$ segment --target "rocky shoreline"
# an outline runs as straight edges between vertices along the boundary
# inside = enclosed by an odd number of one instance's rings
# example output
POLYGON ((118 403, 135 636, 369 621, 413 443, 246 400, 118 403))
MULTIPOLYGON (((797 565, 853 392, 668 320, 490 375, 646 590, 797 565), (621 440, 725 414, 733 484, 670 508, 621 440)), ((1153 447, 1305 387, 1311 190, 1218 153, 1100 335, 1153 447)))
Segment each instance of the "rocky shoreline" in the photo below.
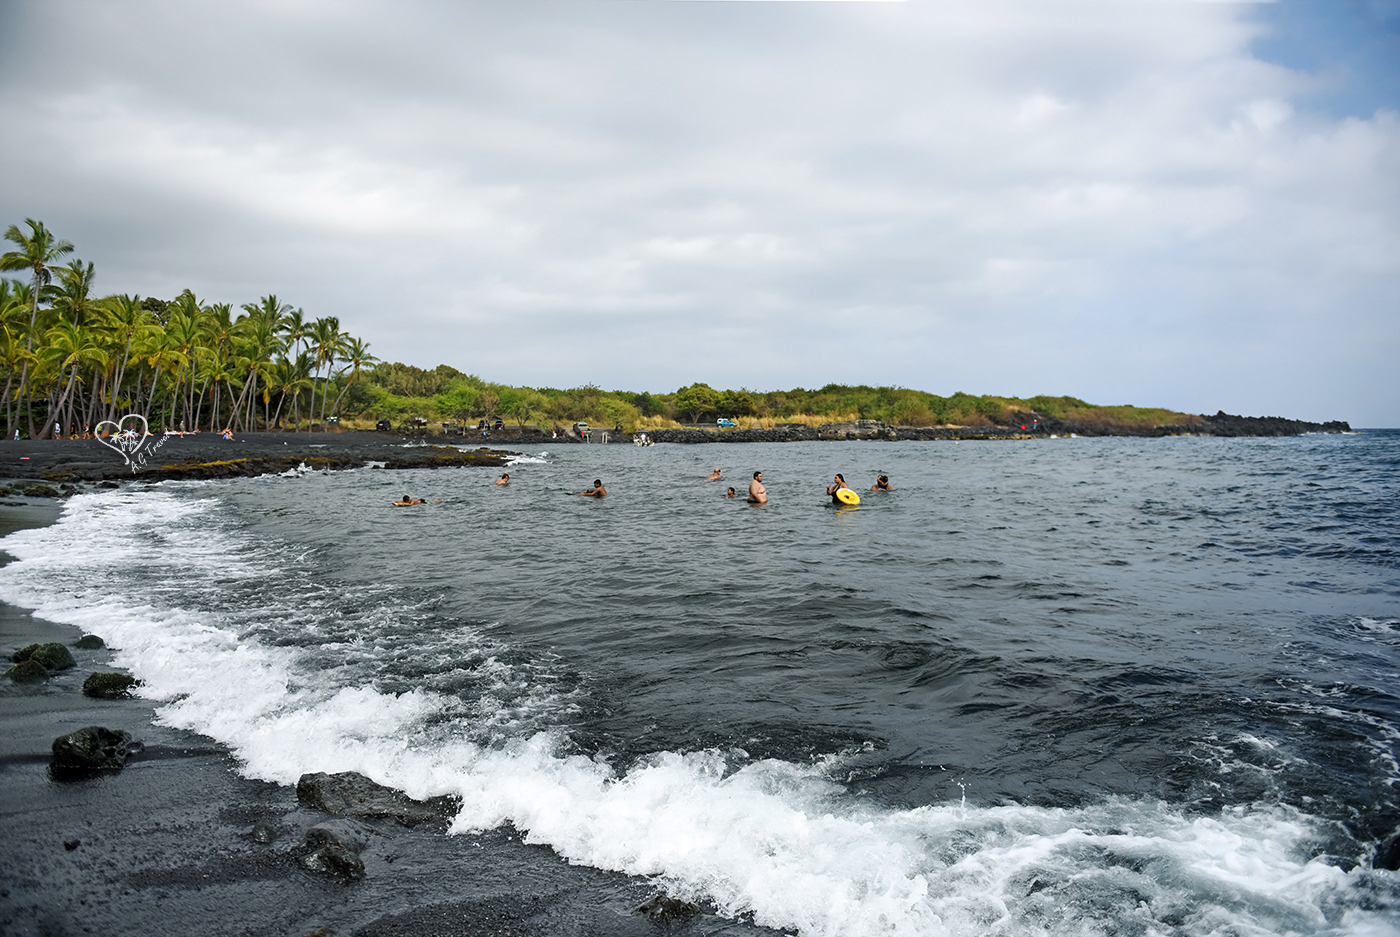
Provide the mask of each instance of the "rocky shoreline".
POLYGON ((828 423, 813 427, 802 424, 780 424, 772 429, 664 429, 647 433, 655 443, 715 443, 878 440, 891 441, 918 440, 997 440, 1043 438, 1054 435, 1162 437, 1169 436, 1264 437, 1293 436, 1315 433, 1344 433, 1352 430, 1345 421, 1333 421, 1321 424, 1275 417, 1246 417, 1226 414, 1222 411, 1193 423, 1146 427, 1122 427, 1026 415, 1024 421, 1013 426, 954 427, 918 427, 896 426, 873 420, 828 423))
POLYGON ((22 440, 0 444, 0 458, 6 466, 0 477, 21 480, 8 493, 19 494, 47 486, 52 497, 80 483, 153 482, 176 479, 206 479, 260 476, 298 470, 341 470, 371 466, 388 470, 463 467, 500 467, 518 453, 500 449, 445 445, 393 434, 353 431, 332 433, 255 433, 241 435, 230 442, 211 434, 153 436, 127 460, 123 454, 95 439, 45 440, 22 440))
MULTIPOLYGON (((0 650, 6 663, 39 655, 44 673, 33 679, 0 678, 0 843, 0 934, 29 937, 91 933, 183 937, 194 934, 282 937, 547 937, 562 934, 652 937, 676 921, 687 933, 755 937, 778 933, 666 895, 648 880, 571 864, 509 827, 472 834, 444 834, 455 804, 447 799, 416 801, 357 774, 308 774, 294 787, 243 778, 229 749, 204 737, 157 723, 153 702, 138 696, 101 640, 0 603, 0 650), (95 673, 125 678, 105 681, 119 690, 99 693, 95 673)), ((54 522, 59 512, 53 501, 0 510, 0 534, 54 522)))

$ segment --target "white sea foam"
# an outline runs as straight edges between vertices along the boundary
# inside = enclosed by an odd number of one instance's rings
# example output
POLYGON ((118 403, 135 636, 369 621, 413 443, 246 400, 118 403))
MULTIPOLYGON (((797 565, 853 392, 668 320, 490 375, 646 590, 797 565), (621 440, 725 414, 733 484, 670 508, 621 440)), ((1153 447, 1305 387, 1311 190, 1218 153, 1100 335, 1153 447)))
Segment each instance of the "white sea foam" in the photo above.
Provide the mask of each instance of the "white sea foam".
POLYGON ((513 466, 523 464, 548 464, 547 452, 541 452, 538 457, 534 457, 522 454, 514 456, 507 462, 507 466, 513 466))
POLYGON ((160 706, 159 719, 229 744, 250 776, 292 784, 302 772, 355 770, 419 797, 456 792, 464 801, 454 831, 488 828, 507 821, 573 862, 661 879, 672 892, 807 935, 1048 934, 1397 934, 1395 921, 1349 897, 1371 872, 1346 872, 1313 856, 1320 823, 1289 808, 1240 806, 1209 817, 1190 816, 1158 801, 1121 798, 1077 809, 937 804, 899 811, 867 805, 830 780, 843 771, 838 756, 810 766, 772 760, 734 764, 719 752, 660 753, 621 775, 605 762, 568 754, 562 731, 542 731, 491 746, 444 720, 473 718, 450 696, 421 689, 391 695, 368 685, 339 685, 304 665, 310 651, 265 644, 252 635, 259 617, 285 613, 274 606, 210 613, 180 599, 206 581, 261 583, 277 572, 247 533, 222 522, 220 503, 204 491, 112 492, 74 497, 54 527, 17 532, 0 544, 18 560, 0 570, 0 598, 104 637, 160 706))

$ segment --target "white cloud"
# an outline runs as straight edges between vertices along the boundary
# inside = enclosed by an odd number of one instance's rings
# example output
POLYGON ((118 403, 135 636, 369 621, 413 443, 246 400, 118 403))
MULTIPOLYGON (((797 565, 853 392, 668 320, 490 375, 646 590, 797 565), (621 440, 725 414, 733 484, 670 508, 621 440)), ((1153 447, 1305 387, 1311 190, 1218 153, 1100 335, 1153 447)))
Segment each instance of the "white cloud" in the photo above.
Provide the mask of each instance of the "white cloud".
POLYGON ((269 8, 22 6, 7 44, 0 120, 31 129, 25 146, 6 145, 0 163, 7 178, 43 177, 43 186, 0 194, 7 217, 41 216, 98 263, 108 289, 168 290, 175 283, 240 302, 272 289, 316 315, 333 313, 385 355, 431 366, 440 359, 506 381, 667 389, 691 380, 764 387, 846 380, 989 392, 1070 393, 1094 399, 1395 422, 1400 386, 1385 359, 1400 350, 1393 310, 1400 276, 1396 115, 1334 121, 1298 107, 1309 79, 1252 58, 1248 44, 1258 32, 1247 6, 1145 3, 679 4, 542 3, 269 8), (60 50, 75 67, 39 82, 30 66, 60 50), (834 343, 831 323, 855 323, 858 340, 834 343))

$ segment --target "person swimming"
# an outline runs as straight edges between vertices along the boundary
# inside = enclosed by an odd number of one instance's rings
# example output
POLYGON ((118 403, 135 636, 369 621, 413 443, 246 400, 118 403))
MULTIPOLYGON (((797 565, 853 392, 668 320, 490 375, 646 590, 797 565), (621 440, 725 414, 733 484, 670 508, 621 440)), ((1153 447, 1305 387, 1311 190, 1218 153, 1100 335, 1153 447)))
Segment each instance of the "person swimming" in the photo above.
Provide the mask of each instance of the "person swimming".
POLYGON ((579 495, 600 498, 604 497, 608 494, 600 479, 593 480, 593 487, 578 493, 579 495))
POLYGON ((508 485, 510 481, 509 473, 503 473, 493 484, 498 486, 508 485))
POLYGON ((726 497, 731 499, 736 497, 736 491, 732 486, 727 489, 726 497))
POLYGON ((826 492, 832 499, 833 503, 843 503, 837 493, 843 489, 849 489, 842 474, 838 473, 834 477, 834 483, 826 487, 826 492))
POLYGON ((871 486, 870 491, 892 491, 887 475, 879 475, 875 484, 871 486))
POLYGON ((420 505, 426 503, 423 499, 416 499, 405 493, 400 500, 392 503, 396 506, 401 506, 420 505))
POLYGON ((722 477, 720 468, 716 467, 713 471, 712 474, 707 477, 707 480, 721 480, 722 477))

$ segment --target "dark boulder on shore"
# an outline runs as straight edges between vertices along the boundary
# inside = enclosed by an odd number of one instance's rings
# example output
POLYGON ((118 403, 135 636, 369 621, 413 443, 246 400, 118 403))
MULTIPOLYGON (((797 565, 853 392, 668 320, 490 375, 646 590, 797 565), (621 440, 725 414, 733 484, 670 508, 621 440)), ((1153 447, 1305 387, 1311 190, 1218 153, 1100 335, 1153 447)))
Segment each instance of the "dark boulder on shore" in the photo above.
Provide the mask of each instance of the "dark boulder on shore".
POLYGON ((46 643, 42 644, 31 644, 13 653, 11 660, 17 663, 32 661, 50 671, 67 669, 75 666, 76 662, 67 648, 58 643, 46 643))
POLYGON ((78 641, 74 642, 74 647, 88 650, 101 649, 106 646, 104 641, 101 637, 91 634, 83 634, 78 641))
POLYGON ((83 694, 89 697, 103 699, 126 699, 132 696, 131 690, 141 682, 127 674, 108 672, 94 672, 85 679, 82 689, 83 694))
POLYGON ((297 784, 297 801, 338 816, 377 818, 390 818, 405 826, 414 826, 426 822, 439 822, 450 818, 460 806, 455 798, 440 797, 425 801, 417 801, 400 792, 376 783, 356 772, 329 774, 319 772, 302 775, 297 784))
POLYGON ((38 683, 47 679, 49 672, 43 665, 33 660, 25 660, 12 666, 5 672, 5 676, 17 683, 38 683))
POLYGON ((659 894, 635 909, 635 913, 646 916, 654 922, 664 924, 687 920, 701 912, 701 908, 695 904, 661 894, 659 894))
POLYGON ((362 831, 344 821, 333 821, 312 827, 305 835, 300 847, 304 854, 300 861, 307 870, 330 875, 348 881, 363 879, 366 869, 359 853, 367 843, 367 838, 362 831))
POLYGON ((120 770, 131 756, 141 751, 143 746, 126 731, 109 729, 97 726, 89 726, 54 740, 52 747, 52 768, 55 775, 76 776, 120 770))

